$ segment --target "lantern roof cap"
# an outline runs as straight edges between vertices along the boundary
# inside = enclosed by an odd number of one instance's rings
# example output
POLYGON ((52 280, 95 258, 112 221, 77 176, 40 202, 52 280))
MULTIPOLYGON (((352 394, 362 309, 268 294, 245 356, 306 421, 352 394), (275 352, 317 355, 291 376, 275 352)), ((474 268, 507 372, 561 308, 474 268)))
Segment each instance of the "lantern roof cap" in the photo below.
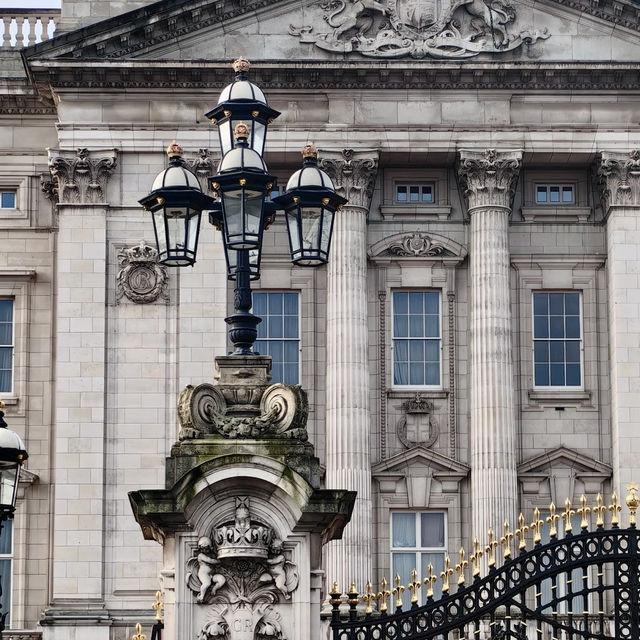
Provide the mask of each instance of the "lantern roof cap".
POLYGON ((334 185, 328 174, 317 167, 317 150, 314 144, 309 142, 302 148, 303 166, 292 175, 287 183, 286 192, 300 188, 319 188, 328 189, 335 191, 334 185))
POLYGON ((14 431, 10 429, 4 419, 4 402, 0 401, 0 467, 6 464, 14 464, 17 462, 22 462, 28 458, 28 455, 24 444, 20 436, 14 431))
POLYGON ((201 186, 197 177, 191 170, 189 170, 182 159, 183 148, 174 140, 167 149, 167 154, 170 158, 169 166, 158 174, 155 179, 152 186, 152 191, 163 188, 190 188, 202 192, 201 186))
MULTIPOLYGON (((218 173, 224 173, 238 171, 249 171, 263 173, 267 174, 267 168, 261 155, 248 146, 245 136, 241 135, 237 137, 236 146, 225 154, 220 163, 218 169, 218 173)), ((238 125, 236 129, 242 125, 238 125)))
POLYGON ((234 81, 223 89, 218 100, 218 105, 231 101, 253 101, 267 105, 267 101, 265 95, 259 87, 249 81, 247 75, 250 68, 250 63, 245 57, 240 57, 234 61, 232 65, 236 74, 234 81))

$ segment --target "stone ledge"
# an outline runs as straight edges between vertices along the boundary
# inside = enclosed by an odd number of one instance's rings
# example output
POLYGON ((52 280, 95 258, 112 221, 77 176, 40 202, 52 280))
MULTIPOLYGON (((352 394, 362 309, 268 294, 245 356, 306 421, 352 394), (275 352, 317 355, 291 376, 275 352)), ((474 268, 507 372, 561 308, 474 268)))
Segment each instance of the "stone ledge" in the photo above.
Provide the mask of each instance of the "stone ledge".
POLYGON ((545 223, 568 222, 587 222, 592 213, 592 209, 588 207, 564 206, 528 206, 521 209, 523 220, 528 223, 540 222, 545 223))
POLYGON ((392 220, 396 218, 427 220, 431 219, 440 220, 448 220, 451 214, 452 208, 450 205, 427 204, 411 205, 387 205, 380 205, 380 213, 383 219, 388 220, 392 220))

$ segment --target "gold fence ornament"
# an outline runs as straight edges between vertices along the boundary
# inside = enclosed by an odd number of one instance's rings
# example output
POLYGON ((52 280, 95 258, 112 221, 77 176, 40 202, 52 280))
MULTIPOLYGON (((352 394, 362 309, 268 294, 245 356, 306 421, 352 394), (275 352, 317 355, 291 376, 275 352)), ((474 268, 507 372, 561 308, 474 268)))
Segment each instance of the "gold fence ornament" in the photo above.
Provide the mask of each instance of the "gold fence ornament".
POLYGON ((443 581, 442 592, 444 593, 448 593, 450 586, 449 580, 451 575, 453 575, 454 571, 451 567, 451 564, 449 556, 445 556, 445 564, 444 571, 440 573, 440 577, 443 581))
POLYGON ((163 595, 161 591, 157 591, 155 595, 156 595, 156 600, 152 607, 156 612, 156 616, 155 617, 156 621, 163 622, 163 614, 165 606, 163 600, 163 595))
POLYGON ((576 509, 576 513, 581 517, 581 521, 580 525, 582 530, 585 530, 589 528, 589 521, 588 517, 591 512, 591 508, 587 506, 587 500, 583 493, 580 499, 580 508, 576 509))
POLYGON ((576 512, 571 507, 571 502, 568 497, 565 501, 565 510, 562 514, 562 517, 565 522, 565 534, 572 534, 572 518, 576 512))
POLYGON ((503 556, 505 560, 511 556, 511 543, 514 537, 514 533, 511 532, 509 523, 505 519, 504 526, 504 535, 501 537, 500 542, 503 546, 504 550, 503 556))
POLYGON ((546 518, 546 522, 550 525, 549 534, 551 539, 557 537, 557 529, 556 524, 560 517, 556 512, 556 508, 555 504, 551 501, 549 508, 550 515, 546 518))
POLYGON ((329 595, 330 595, 330 604, 335 607, 340 605, 342 601, 342 593, 339 588, 338 583, 334 581, 332 588, 332 590, 329 595))
POLYGON ((640 506, 640 498, 638 495, 638 486, 632 482, 626 486, 629 493, 626 497, 625 502, 630 512, 630 517, 629 521, 630 527, 636 527, 636 514, 637 510, 640 506))
POLYGON ((422 584, 418 580, 418 574, 416 569, 414 568, 411 573, 411 582, 408 586, 408 589, 411 593, 411 604, 417 604, 419 599, 418 592, 422 584))
POLYGON ((491 567, 495 566, 496 561, 495 554, 495 549, 499 546, 499 542, 495 538, 493 529, 489 529, 488 534, 488 543, 485 548, 485 552, 488 556, 488 566, 491 567))
POLYGON ((434 594, 433 585, 437 580, 437 576, 433 572, 433 566, 430 562, 427 568, 427 577, 423 581, 424 584, 428 586, 426 595, 427 599, 433 598, 434 594))
POLYGON ((402 608, 402 595, 405 590, 405 588, 401 583, 400 575, 396 574, 395 579, 395 586, 392 591, 392 593, 396 598, 396 608, 402 608))
POLYGON ((596 499, 596 507, 593 508, 592 512, 596 514, 597 517, 596 522, 596 527, 600 528, 604 527, 604 513, 606 513, 607 509, 604 505, 602 495, 598 492, 596 499))
POLYGON ((461 546, 459 551, 457 552, 460 557, 460 562, 456 566, 456 572, 458 575, 458 585, 459 587, 463 586, 465 582, 464 571, 469 565, 464 550, 461 546))
POLYGON ((527 525, 523 514, 520 512, 518 519, 518 528, 515 533, 515 535, 518 540, 518 548, 521 552, 526 550, 526 535, 529 531, 529 527, 527 525))
POLYGON ((351 606, 356 606, 360 600, 358 598, 359 594, 357 590, 354 582, 352 582, 350 586, 349 590, 347 594, 348 598, 348 604, 351 606))
POLYGON ((136 625, 136 633, 133 637, 132 635, 132 640, 146 640, 146 635, 142 633, 142 626, 139 622, 136 625))
POLYGON ((484 554, 479 541, 477 537, 474 537, 473 544, 473 552, 470 557, 470 561, 472 566, 472 577, 475 578, 480 575, 480 560, 484 554))
POLYGON ((544 525, 544 521, 540 517, 540 510, 537 506, 534 510, 534 520, 530 526, 531 530, 534 531, 534 546, 540 543, 542 538, 541 535, 541 530, 544 525))
POLYGON ((618 498, 615 492, 612 495, 612 499, 611 505, 608 506, 608 509, 611 513, 611 527, 618 527, 619 523, 618 516, 623 507, 618 503, 618 498))
POLYGON ((366 603, 365 611, 365 615, 371 615, 373 611, 372 603, 375 599, 375 595, 373 591, 371 582, 369 580, 366 585, 365 593, 361 598, 363 603, 366 603))
POLYGON ((380 601, 379 610, 382 613, 388 610, 387 602, 390 598, 392 594, 388 589, 388 584, 387 579, 383 577, 381 584, 381 591, 377 595, 377 600, 380 601))

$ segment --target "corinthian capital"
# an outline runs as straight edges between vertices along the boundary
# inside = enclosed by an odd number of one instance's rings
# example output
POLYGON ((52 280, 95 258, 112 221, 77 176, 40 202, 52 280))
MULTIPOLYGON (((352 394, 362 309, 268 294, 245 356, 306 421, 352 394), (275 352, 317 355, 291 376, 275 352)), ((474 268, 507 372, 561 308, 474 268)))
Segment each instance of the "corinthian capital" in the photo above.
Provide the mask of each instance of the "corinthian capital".
POLYGON ((358 206, 368 210, 370 206, 377 174, 379 154, 377 150, 371 150, 355 151, 351 149, 345 149, 340 152, 336 151, 321 151, 322 156, 319 160, 319 165, 322 170, 326 171, 334 183, 337 193, 348 200, 346 206, 358 206))
POLYGON ((620 153, 602 152, 600 162, 597 168, 601 196, 605 215, 611 206, 640 206, 640 150, 634 150, 629 153, 620 153))
POLYGON ((49 150, 49 168, 56 185, 55 193, 58 203, 65 204, 69 203, 88 204, 102 203, 106 202, 106 187, 108 180, 116 166, 117 158, 115 149, 104 151, 89 151, 86 147, 75 151, 49 150))
POLYGON ((458 168, 458 172, 468 203, 469 212, 478 207, 499 207, 511 210, 514 193, 522 159, 522 150, 499 151, 492 148, 484 151, 461 150, 458 168))

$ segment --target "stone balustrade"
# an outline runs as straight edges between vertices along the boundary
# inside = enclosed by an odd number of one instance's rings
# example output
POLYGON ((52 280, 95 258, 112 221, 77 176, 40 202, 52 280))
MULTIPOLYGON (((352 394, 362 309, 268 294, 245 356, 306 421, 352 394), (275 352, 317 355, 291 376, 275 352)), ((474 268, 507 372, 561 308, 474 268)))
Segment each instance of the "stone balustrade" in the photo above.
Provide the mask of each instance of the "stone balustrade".
POLYGON ((41 9, 37 8, 29 9, 0 9, 1 32, 0 41, 0 49, 18 49, 50 39, 55 31, 61 13, 60 9, 41 9))

